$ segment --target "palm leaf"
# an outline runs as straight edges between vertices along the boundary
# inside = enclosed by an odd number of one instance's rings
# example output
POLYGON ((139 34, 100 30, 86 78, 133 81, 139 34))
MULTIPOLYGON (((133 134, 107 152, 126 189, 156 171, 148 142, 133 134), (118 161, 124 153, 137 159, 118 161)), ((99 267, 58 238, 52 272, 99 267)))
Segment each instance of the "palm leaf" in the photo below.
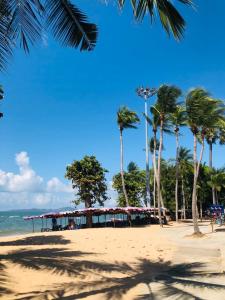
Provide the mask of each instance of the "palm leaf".
POLYGON ((67 0, 47 0, 46 11, 48 12, 47 23, 48 27, 51 29, 54 36, 56 38, 65 46, 76 47, 74 48, 80 47, 80 50, 91 50, 95 47, 97 38, 97 26, 94 24, 88 22, 86 15, 79 10, 76 6, 72 4, 67 0))
POLYGON ((7 35, 8 30, 9 20, 10 13, 8 3, 7 1, 0 1, 0 70, 4 70, 8 61, 12 54, 12 46, 11 41, 9 35, 7 35))
POLYGON ((39 0, 9 0, 10 19, 11 19, 9 23, 7 35, 8 36, 15 41, 18 40, 20 41, 20 46, 26 51, 24 52, 29 52, 29 44, 33 45, 37 42, 41 40, 42 34, 42 26, 41 24, 43 11, 43 7, 39 0))
MULTIPOLYGON (((173 4, 171 0, 136 0, 138 1, 131 0, 131 3, 133 10, 134 15, 137 21, 142 21, 146 14, 149 14, 152 23, 154 19, 156 12, 158 13, 161 23, 164 28, 169 35, 171 32, 178 41, 183 36, 183 32, 185 28, 185 21, 173 4)), ((177 0, 181 3, 187 5, 191 5, 193 4, 192 0, 177 0)), ((125 0, 119 0, 119 4, 121 7, 124 6, 125 0)))

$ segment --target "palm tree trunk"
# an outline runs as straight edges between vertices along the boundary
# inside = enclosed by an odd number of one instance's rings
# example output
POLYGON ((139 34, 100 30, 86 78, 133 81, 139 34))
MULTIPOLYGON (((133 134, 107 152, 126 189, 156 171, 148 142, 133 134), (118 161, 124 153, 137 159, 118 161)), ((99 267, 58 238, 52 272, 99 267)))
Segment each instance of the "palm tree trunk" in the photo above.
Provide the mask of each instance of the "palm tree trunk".
POLYGON ((200 153, 200 157, 198 163, 197 162, 197 138, 195 133, 194 135, 194 180, 192 198, 192 210, 194 229, 194 233, 196 234, 200 233, 200 231, 198 226, 198 222, 197 203, 197 181, 199 173, 200 165, 202 160, 204 149, 204 134, 202 137, 202 145, 200 153))
POLYGON ((186 217, 186 201, 184 189, 184 185, 183 178, 182 179, 182 191, 183 205, 183 218, 185 221, 186 217))
POLYGON ((161 200, 162 202, 161 193, 161 156, 162 152, 163 138, 163 120, 161 117, 160 126, 160 139, 158 155, 158 163, 157 186, 158 194, 157 192, 158 202, 158 207, 159 221, 161 226, 162 226, 161 215, 161 200))
POLYGON ((178 185, 179 169, 179 163, 178 159, 179 153, 179 139, 178 135, 179 133, 178 129, 175 130, 176 138, 176 178, 175 191, 175 195, 176 211, 176 222, 178 222, 178 185))
POLYGON ((128 197, 127 194, 125 186, 124 175, 124 170, 123 165, 124 165, 123 148, 123 141, 122 130, 120 130, 120 157, 121 155, 120 169, 122 184, 123 191, 126 203, 127 208, 129 205, 128 197))
POLYGON ((156 150, 157 144, 156 131, 153 131, 154 139, 154 146, 152 159, 154 178, 153 199, 154 197, 154 217, 155 217, 156 201, 156 179, 157 175, 156 160, 156 150))
POLYGON ((156 178, 154 173, 154 177, 153 190, 153 198, 154 212, 154 218, 155 216, 156 202, 156 178))
POLYGON ((194 167, 194 180, 193 184, 192 201, 192 214, 194 229, 194 234, 196 234, 200 233, 200 231, 198 226, 197 209, 196 211, 197 203, 197 199, 196 195, 197 187, 197 138, 195 132, 194 134, 194 149, 193 153, 194 167))
MULTIPOLYGON (((213 165, 212 159, 213 155, 213 145, 211 140, 209 143, 209 166, 211 169, 212 171, 213 165)), ((213 186, 212 189, 212 194, 213 200, 213 204, 216 204, 215 190, 213 186)))

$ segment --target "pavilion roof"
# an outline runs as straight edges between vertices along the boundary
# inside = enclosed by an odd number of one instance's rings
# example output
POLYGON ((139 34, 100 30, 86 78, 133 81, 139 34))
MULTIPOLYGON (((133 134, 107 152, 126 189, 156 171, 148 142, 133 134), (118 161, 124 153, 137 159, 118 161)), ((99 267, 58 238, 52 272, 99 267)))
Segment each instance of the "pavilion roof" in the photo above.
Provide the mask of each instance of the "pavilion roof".
POLYGON ((154 208, 142 207, 115 207, 111 208, 103 207, 101 208, 92 208, 78 209, 69 211, 55 212, 51 212, 39 215, 33 216, 26 216, 25 215, 24 220, 28 220, 48 218, 53 218, 72 217, 77 217, 90 215, 97 215, 95 216, 102 215, 110 214, 129 213, 149 213, 154 212, 154 208))

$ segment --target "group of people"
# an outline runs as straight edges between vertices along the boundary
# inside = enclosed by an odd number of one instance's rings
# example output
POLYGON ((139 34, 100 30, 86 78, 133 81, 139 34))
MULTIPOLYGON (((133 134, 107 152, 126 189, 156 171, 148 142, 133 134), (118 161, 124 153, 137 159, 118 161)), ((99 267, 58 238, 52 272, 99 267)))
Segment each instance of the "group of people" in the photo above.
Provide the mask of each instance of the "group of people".
POLYGON ((68 223, 67 225, 63 227, 62 225, 58 225, 57 222, 57 218, 52 218, 52 231, 67 230, 72 230, 76 229, 76 224, 74 220, 75 219, 70 218, 72 219, 68 219, 68 223))

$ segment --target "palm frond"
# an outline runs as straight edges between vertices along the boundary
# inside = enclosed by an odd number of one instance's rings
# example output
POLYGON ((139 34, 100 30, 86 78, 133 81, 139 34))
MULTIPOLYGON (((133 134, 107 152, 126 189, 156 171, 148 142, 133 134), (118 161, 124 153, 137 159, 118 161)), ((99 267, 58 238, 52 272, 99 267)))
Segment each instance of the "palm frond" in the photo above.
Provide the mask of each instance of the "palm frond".
POLYGON ((19 40, 21 47, 26 51, 24 52, 29 52, 29 44, 33 45, 37 42, 41 40, 42 34, 42 27, 41 23, 44 10, 39 0, 9 0, 10 19, 7 36, 8 35, 15 41, 19 40))
MULTIPOLYGON (((156 13, 158 13, 161 23, 163 27, 168 34, 172 33, 174 37, 178 40, 182 38, 185 27, 185 21, 179 12, 174 5, 173 1, 167 0, 136 0, 138 1, 131 0, 131 3, 133 10, 134 15, 137 21, 142 21, 145 15, 149 14, 152 23, 154 21, 156 13)), ((193 4, 192 0, 179 0, 179 2, 185 5, 191 5, 193 4)), ((123 7, 125 2, 124 0, 119 0, 120 7, 123 7)))
POLYGON ((67 0, 47 0, 46 11, 48 12, 47 23, 48 27, 52 30, 54 37, 60 41, 64 46, 68 46, 76 48, 80 47, 80 51, 85 50, 91 51, 95 47, 97 38, 97 27, 94 23, 89 23, 85 14, 78 9, 77 7, 67 0))
POLYGON ((3 0, 0 3, 0 69, 1 71, 5 70, 7 64, 12 54, 12 42, 10 39, 10 35, 7 34, 10 20, 10 12, 8 2, 9 1, 3 0))

